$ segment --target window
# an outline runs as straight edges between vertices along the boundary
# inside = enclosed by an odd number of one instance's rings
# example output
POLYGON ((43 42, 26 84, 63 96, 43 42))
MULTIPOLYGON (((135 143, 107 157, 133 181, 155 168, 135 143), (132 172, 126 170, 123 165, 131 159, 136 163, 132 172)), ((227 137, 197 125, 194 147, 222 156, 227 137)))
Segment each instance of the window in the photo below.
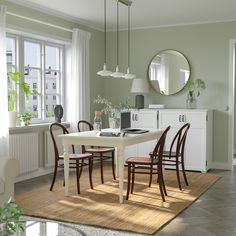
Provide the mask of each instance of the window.
MULTIPOLYGON (((19 112, 27 111, 31 111, 35 120, 39 122, 45 120, 54 119, 54 108, 56 104, 63 104, 62 98, 63 96, 63 75, 64 67, 63 69, 64 55, 64 45, 55 43, 50 40, 39 40, 34 38, 30 38, 18 35, 7 34, 6 46, 7 68, 8 72, 20 71, 23 76, 23 80, 32 88, 37 90, 38 95, 31 95, 28 101, 25 101, 24 96, 21 95, 22 91, 18 91, 17 97, 18 99, 16 110, 19 112), (23 58, 20 62, 16 59, 23 58)), ((8 79, 8 87, 12 86, 10 81, 8 79)))

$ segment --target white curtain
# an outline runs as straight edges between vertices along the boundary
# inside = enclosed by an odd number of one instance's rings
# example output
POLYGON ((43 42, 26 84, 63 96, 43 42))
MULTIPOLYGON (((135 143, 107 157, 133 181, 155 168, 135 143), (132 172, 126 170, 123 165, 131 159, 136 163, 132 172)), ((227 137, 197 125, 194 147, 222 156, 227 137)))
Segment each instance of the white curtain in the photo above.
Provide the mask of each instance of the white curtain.
POLYGON ((4 156, 8 156, 9 152, 9 144, 8 116, 8 105, 7 86, 7 81, 6 54, 6 31, 5 27, 6 11, 6 6, 0 6, 0 158, 4 156))
POLYGON ((90 33, 79 29, 73 29, 72 39, 71 56, 71 77, 67 78, 67 91, 66 102, 67 118, 71 125, 71 132, 77 132, 77 122, 82 119, 90 120, 90 105, 89 82, 89 49, 90 33))

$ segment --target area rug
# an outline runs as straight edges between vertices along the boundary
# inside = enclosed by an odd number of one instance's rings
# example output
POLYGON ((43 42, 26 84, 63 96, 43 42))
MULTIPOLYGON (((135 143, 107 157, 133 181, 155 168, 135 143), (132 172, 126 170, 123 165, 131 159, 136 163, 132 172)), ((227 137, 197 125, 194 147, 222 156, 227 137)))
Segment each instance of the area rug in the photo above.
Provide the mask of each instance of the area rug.
MULTIPOLYGON (((168 195, 166 198, 166 202, 162 202, 158 186, 154 180, 151 188, 148 187, 148 176, 141 175, 136 177, 134 188, 134 194, 131 194, 128 201, 125 200, 123 205, 118 203, 118 180, 112 180, 110 167, 105 167, 105 180, 107 180, 104 184, 100 184, 100 179, 99 170, 95 170, 93 175, 94 185, 94 190, 89 189, 88 173, 84 172, 81 179, 81 195, 76 194, 76 181, 74 176, 71 177, 70 188, 70 197, 64 197, 64 189, 61 180, 57 181, 52 192, 49 191, 49 184, 45 184, 44 186, 19 194, 15 197, 16 201, 24 210, 25 215, 72 223, 96 226, 112 229, 148 234, 153 234, 169 222, 198 198, 202 194, 216 182, 220 177, 213 174, 206 174, 194 172, 187 172, 187 177, 189 182, 189 186, 185 186, 181 192, 178 188, 175 171, 165 171, 165 181, 168 195)), ((126 181, 124 187, 124 195, 126 192, 126 181)))

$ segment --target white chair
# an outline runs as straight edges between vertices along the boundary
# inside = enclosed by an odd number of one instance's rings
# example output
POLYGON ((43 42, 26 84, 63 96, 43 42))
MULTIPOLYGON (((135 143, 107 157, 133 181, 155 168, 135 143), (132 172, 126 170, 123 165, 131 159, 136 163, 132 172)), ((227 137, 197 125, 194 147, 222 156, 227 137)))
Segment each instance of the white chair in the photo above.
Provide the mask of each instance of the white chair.
POLYGON ((19 161, 17 159, 6 157, 0 157, 0 207, 11 198, 13 201, 14 199, 14 186, 15 178, 19 173, 20 169, 19 165, 19 161))

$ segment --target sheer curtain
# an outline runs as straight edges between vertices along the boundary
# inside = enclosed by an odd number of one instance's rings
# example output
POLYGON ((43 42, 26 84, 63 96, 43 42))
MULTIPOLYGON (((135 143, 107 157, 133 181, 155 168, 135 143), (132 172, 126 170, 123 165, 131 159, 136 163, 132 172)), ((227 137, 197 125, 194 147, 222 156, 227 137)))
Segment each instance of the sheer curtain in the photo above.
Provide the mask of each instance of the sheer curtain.
POLYGON ((4 156, 8 156, 9 148, 9 144, 8 138, 9 134, 8 125, 8 106, 7 85, 7 79, 6 72, 7 74, 6 61, 6 48, 5 50, 6 38, 5 20, 6 16, 6 6, 1 6, 0 4, 0 158, 4 156))
POLYGON ((79 29, 73 29, 72 39, 71 56, 71 76, 67 78, 67 91, 66 102, 67 118, 71 125, 71 131, 77 131, 77 122, 82 119, 90 120, 90 105, 89 82, 89 49, 90 33, 79 29))

